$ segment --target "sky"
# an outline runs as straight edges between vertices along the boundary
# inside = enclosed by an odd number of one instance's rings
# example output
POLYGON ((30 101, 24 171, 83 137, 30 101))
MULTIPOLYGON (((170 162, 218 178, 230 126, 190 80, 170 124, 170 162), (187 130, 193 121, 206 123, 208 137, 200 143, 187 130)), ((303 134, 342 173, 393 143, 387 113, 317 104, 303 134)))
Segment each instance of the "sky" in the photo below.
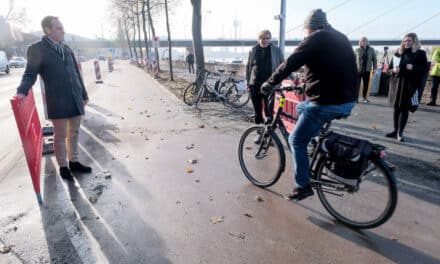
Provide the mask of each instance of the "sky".
MULTIPOLYGON (((440 39, 440 0, 307 0, 286 0, 286 23, 287 39, 304 38, 302 24, 309 11, 316 8, 322 8, 327 14, 327 19, 332 26, 346 34, 351 39, 357 39, 362 36, 366 36, 370 39, 401 39, 403 35, 409 31, 416 32, 421 39, 433 38, 440 39)), ((202 35, 204 39, 232 38, 255 39, 259 30, 269 29, 276 39, 279 34, 279 21, 273 18, 280 12, 280 0, 202 0, 202 35)), ((59 16, 64 25, 66 32, 76 34, 90 38, 102 37, 109 38, 114 37, 116 32, 115 19, 112 15, 111 0, 15 0, 17 8, 25 7, 28 15, 28 24, 18 26, 27 32, 40 30, 40 21, 46 15, 52 15, 59 16)), ((176 39, 191 38, 191 24, 192 8, 189 0, 167 0, 171 2, 176 2, 170 16, 172 38, 176 39)), ((165 20, 163 14, 155 17, 158 36, 166 36, 165 20)), ((0 15, 5 15, 9 0, 0 0, 0 15)))

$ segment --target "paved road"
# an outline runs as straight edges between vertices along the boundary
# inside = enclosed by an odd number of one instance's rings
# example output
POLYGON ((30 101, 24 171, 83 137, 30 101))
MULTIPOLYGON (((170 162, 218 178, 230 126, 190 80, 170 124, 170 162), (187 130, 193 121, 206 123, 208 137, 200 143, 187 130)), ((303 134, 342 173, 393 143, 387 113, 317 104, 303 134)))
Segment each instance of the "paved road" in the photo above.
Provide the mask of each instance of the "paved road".
POLYGON ((251 186, 244 178, 237 162, 237 144, 240 134, 250 124, 240 120, 242 113, 215 103, 203 103, 201 113, 195 113, 139 69, 125 63, 119 63, 114 72, 104 76, 104 85, 89 85, 89 93, 91 98, 80 136, 82 158, 93 165, 93 175, 77 175, 74 185, 63 181, 56 174, 56 163, 53 157, 45 158, 42 171, 43 206, 37 206, 23 157, 19 156, 12 164, 0 162, 0 244, 13 245, 11 253, 0 255, 0 259, 28 263, 286 263, 439 263, 440 257, 437 246, 440 241, 439 220, 438 167, 439 138, 436 109, 423 109, 411 117, 406 144, 382 138, 390 123, 391 111, 381 97, 369 105, 358 105, 350 119, 336 123, 335 127, 371 139, 389 146, 390 159, 399 166, 400 193, 398 207, 392 219, 384 225, 373 230, 355 231, 336 223, 321 206, 316 196, 299 203, 286 201, 280 196, 292 188, 290 160, 281 181, 267 191, 251 186), (223 221, 214 225, 210 222, 210 217, 220 217, 223 221), (198 160, 197 164, 187 164, 190 159, 198 160), (255 201, 256 196, 263 197, 263 202, 255 201), (193 173, 188 173, 187 168, 193 169, 193 173))

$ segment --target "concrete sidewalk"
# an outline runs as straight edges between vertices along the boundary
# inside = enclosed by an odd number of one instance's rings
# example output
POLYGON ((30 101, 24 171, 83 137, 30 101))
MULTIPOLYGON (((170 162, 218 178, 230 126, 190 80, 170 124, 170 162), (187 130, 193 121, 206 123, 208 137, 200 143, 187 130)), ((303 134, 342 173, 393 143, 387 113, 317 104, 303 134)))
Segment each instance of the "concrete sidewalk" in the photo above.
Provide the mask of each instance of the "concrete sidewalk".
POLYGON ((292 189, 292 165, 289 158, 285 173, 279 182, 268 191, 252 186, 243 176, 237 160, 237 148, 240 135, 250 123, 241 120, 245 113, 216 103, 202 103, 202 112, 194 112, 141 69, 121 62, 113 73, 107 75, 103 85, 89 87, 90 102, 82 126, 80 138, 81 159, 94 166, 92 175, 77 175, 75 183, 64 182, 57 174, 57 166, 54 157, 44 158, 41 182, 44 205, 38 208, 21 149, 16 150, 13 164, 0 164, 0 174, 5 175, 0 183, 0 242, 12 247, 9 254, 0 255, 0 262, 47 263, 351 263, 436 263, 440 258, 437 247, 440 237, 437 221, 439 217, 439 138, 438 109, 423 108, 411 117, 407 134, 407 142, 402 143, 382 137, 391 127, 392 111, 386 105, 384 98, 374 98, 371 104, 359 104, 350 119, 335 122, 336 129, 367 138, 387 146, 390 160, 397 165, 400 192, 398 208, 389 222, 374 230, 355 232, 334 222, 323 209, 316 196, 301 203, 294 203, 283 200, 280 195, 292 189), (211 223, 213 216, 221 221, 216 224, 211 223), (255 201, 256 196, 263 197, 263 202, 255 201), (196 164, 189 164, 187 160, 197 160, 196 164))

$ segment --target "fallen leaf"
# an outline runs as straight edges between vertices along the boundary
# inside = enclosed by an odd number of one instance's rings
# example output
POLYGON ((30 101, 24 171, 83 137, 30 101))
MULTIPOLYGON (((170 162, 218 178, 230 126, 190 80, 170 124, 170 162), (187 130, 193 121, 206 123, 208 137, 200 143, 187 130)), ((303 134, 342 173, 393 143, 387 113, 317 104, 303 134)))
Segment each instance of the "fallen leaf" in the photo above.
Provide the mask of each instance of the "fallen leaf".
POLYGON ((1 246, 0 247, 0 253, 2 254, 6 254, 10 252, 12 247, 13 246, 9 246, 3 245, 1 246))
POLYGON ((133 110, 133 108, 132 107, 128 107, 128 110, 133 110))
POLYGON ((262 197, 258 196, 255 196, 255 200, 259 202, 263 202, 264 201, 262 197))
POLYGON ((189 150, 194 148, 194 144, 192 144, 185 147, 188 151, 189 150))
POLYGON ((252 218, 254 216, 250 215, 252 214, 246 213, 243 215, 249 218, 252 218))
POLYGON ((186 168, 186 172, 189 173, 193 173, 193 169, 191 168, 186 168))
POLYGON ((223 216, 221 217, 212 217, 209 219, 212 224, 216 224, 222 222, 223 222, 224 217, 223 216))
POLYGON ((197 160, 193 159, 192 160, 188 160, 188 163, 191 164, 196 164, 197 162, 197 160))
POLYGON ((204 125, 199 125, 199 128, 204 128, 206 126, 204 125))
POLYGON ((228 234, 232 236, 236 237, 240 239, 244 239, 245 237, 245 233, 240 233, 234 234, 236 233, 229 232, 228 234))
POLYGON ((122 115, 121 119, 124 120, 124 117, 122 115))
POLYGON ((92 203, 96 203, 98 199, 96 195, 93 194, 89 196, 89 201, 92 203))
POLYGON ((198 179, 193 180, 196 182, 200 182, 200 180, 198 179))
POLYGON ((397 237, 393 236, 391 238, 392 241, 397 241, 399 239, 397 237))

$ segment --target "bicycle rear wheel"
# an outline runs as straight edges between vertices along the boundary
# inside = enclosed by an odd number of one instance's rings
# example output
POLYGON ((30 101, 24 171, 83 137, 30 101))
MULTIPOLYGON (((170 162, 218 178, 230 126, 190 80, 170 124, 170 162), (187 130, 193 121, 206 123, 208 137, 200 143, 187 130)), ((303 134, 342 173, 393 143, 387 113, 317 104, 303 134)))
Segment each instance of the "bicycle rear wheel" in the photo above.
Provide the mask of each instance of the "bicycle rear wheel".
POLYGON ((242 107, 248 103, 250 99, 250 95, 249 91, 245 88, 245 90, 239 90, 237 86, 234 82, 228 89, 225 94, 228 103, 232 105, 233 107, 238 108, 242 107))
POLYGON ((192 105, 195 101, 196 98, 198 94, 198 90, 196 83, 191 83, 185 88, 183 96, 183 101, 188 105, 192 105))
POLYGON ((320 200, 327 211, 334 217, 345 225, 356 228, 374 228, 386 222, 392 215, 396 207, 397 201, 397 189, 394 176, 389 168, 381 158, 370 158, 368 167, 365 172, 361 177, 361 182, 356 186, 347 185, 335 179, 335 175, 325 166, 327 159, 324 157, 318 161, 316 178, 317 182, 315 186, 320 200), (324 185, 319 181, 329 183, 324 185))
POLYGON ((240 139, 238 153, 241 168, 247 179, 257 186, 266 187, 273 185, 279 178, 284 170, 285 166, 285 154, 280 140, 274 132, 270 131, 264 131, 264 126, 253 126, 246 130, 240 139))

